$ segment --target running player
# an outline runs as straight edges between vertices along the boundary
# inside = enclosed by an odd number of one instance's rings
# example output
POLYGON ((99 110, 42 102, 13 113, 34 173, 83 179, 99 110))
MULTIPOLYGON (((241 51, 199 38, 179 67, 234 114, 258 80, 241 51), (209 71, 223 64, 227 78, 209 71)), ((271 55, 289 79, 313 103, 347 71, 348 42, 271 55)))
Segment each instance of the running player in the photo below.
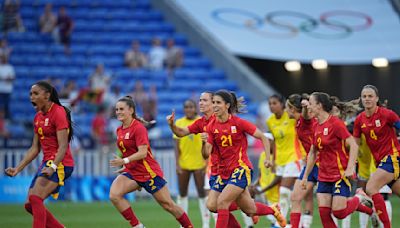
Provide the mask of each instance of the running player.
MULTIPOLYGON (((316 163, 312 169, 311 173, 308 177, 308 180, 305 192, 300 185, 304 175, 305 167, 303 169, 299 178, 296 180, 291 200, 292 207, 291 208, 290 221, 293 228, 304 227, 302 228, 307 228, 311 227, 313 211, 313 188, 318 180, 318 167, 316 163), (305 202, 305 209, 303 215, 301 215, 301 204, 303 199, 305 202), (300 225, 300 220, 302 224, 300 225)), ((316 123, 315 119, 310 117, 307 107, 308 103, 308 99, 298 94, 293 94, 286 100, 286 109, 290 118, 294 118, 296 121, 296 133, 301 144, 307 154, 310 150, 315 127, 316 123)), ((297 139, 294 143, 298 143, 297 139)))
POLYGON ((38 156, 41 149, 43 152, 43 160, 37 172, 32 181, 28 194, 28 201, 25 205, 25 209, 33 216, 33 228, 39 228, 51 227, 60 228, 64 227, 45 207, 43 201, 52 193, 54 198, 58 197, 59 188, 64 185, 64 181, 72 174, 74 163, 69 146, 71 140, 73 135, 73 129, 71 125, 71 118, 70 111, 60 103, 56 89, 50 83, 43 81, 39 81, 32 86, 30 92, 30 99, 37 113, 34 118, 34 135, 32 145, 21 162, 14 168, 6 168, 5 173, 9 176, 14 177, 20 172, 38 156))
POLYGON ((372 209, 364 205, 364 203, 371 203, 368 197, 360 191, 354 198, 349 198, 351 189, 349 178, 353 177, 355 173, 355 166, 358 150, 356 142, 345 126, 343 121, 336 117, 330 114, 333 104, 328 94, 317 92, 310 95, 308 108, 312 114, 317 118, 318 122, 315 128, 312 146, 308 155, 306 168, 301 185, 306 190, 307 179, 311 171, 315 164, 317 149, 319 154, 319 163, 317 195, 321 220, 325 228, 337 227, 331 216, 332 213, 337 219, 343 219, 355 211, 363 212, 371 215, 373 213, 372 209), (345 145, 349 145, 349 151, 345 145))
MULTIPOLYGON (((282 227, 286 226, 286 222, 281 214, 278 207, 274 206, 270 207, 261 203, 255 203, 251 197, 247 187, 251 184, 252 166, 247 155, 247 141, 246 134, 249 134, 256 138, 262 140, 265 151, 270 151, 269 142, 262 132, 249 122, 238 117, 233 113, 240 113, 242 105, 236 98, 234 94, 224 90, 220 90, 215 93, 213 99, 213 107, 216 118, 208 124, 207 129, 208 136, 206 146, 206 155, 213 153, 219 153, 220 158, 219 163, 219 175, 212 188, 207 205, 211 211, 217 209, 218 213, 217 228, 228 227, 229 217, 229 207, 236 201, 241 210, 250 216, 253 215, 263 215, 274 214, 282 227)), ((272 164, 269 158, 270 154, 266 153, 266 159, 265 164, 269 168, 272 164)))
POLYGON ((194 227, 184 210, 175 204, 171 197, 159 165, 153 156, 149 143, 147 131, 143 124, 144 120, 136 116, 135 103, 129 95, 118 100, 116 104, 116 113, 117 119, 123 124, 117 130, 117 145, 122 154, 122 158, 117 157, 110 161, 110 166, 115 167, 125 166, 123 172, 116 177, 111 186, 110 193, 110 200, 126 220, 129 221, 132 227, 144 227, 136 217, 129 203, 123 196, 129 193, 135 191, 142 187, 148 192, 153 195, 154 199, 167 211, 172 214, 183 227, 194 227))
POLYGON ((289 114, 284 110, 285 106, 284 98, 280 95, 274 94, 269 99, 270 108, 273 114, 267 119, 266 123, 270 132, 273 134, 274 142, 272 145, 275 153, 274 160, 274 164, 278 180, 277 181, 280 185, 280 205, 282 209, 282 215, 286 218, 290 205, 291 191, 297 178, 299 177, 303 164, 302 158, 305 156, 305 152, 298 142, 295 128, 297 120, 289 118, 289 114))
POLYGON ((395 128, 400 129, 400 118, 391 110, 378 106, 379 96, 377 88, 372 85, 365 85, 361 92, 361 100, 365 110, 357 116, 354 125, 354 131, 353 133, 357 141, 359 141, 363 133, 366 143, 371 151, 378 168, 374 174, 370 178, 367 183, 366 189, 369 196, 371 196, 374 202, 374 206, 379 217, 385 228, 391 227, 391 225, 384 200, 383 196, 379 193, 380 189, 386 185, 392 188, 393 193, 400 194, 399 167, 399 155, 400 145, 396 136, 395 128))
MULTIPOLYGON (((180 138, 174 135, 175 143, 176 167, 176 171, 178 176, 179 190, 179 194, 177 202, 184 210, 188 215, 188 188, 191 174, 193 174, 199 198, 199 205, 204 205, 205 199, 204 179, 205 175, 205 169, 206 163, 202 156, 202 140, 199 134, 192 134, 180 138)), ((196 103, 192 100, 186 100, 184 103, 184 110, 185 116, 176 121, 176 126, 181 127, 186 127, 190 125, 198 119, 196 108, 196 103)), ((201 213, 205 211, 206 215, 202 215, 203 221, 203 228, 209 227, 209 213, 200 206, 201 213)))

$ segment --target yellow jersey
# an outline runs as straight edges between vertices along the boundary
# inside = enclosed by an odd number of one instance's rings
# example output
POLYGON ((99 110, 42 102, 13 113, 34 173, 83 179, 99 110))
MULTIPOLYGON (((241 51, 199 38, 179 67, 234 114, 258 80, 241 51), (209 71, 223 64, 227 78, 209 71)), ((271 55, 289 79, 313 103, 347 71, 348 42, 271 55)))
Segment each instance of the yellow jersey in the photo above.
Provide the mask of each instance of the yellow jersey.
POLYGON ((276 118, 275 114, 273 114, 266 120, 266 124, 268 127, 274 138, 275 148, 275 165, 281 166, 297 161, 303 158, 306 153, 304 149, 297 136, 296 129, 295 130, 296 123, 296 119, 291 119, 286 111, 285 111, 280 119, 276 118))
MULTIPOLYGON (((202 142, 200 134, 191 134, 180 138, 175 135, 172 137, 175 139, 179 139, 179 146, 180 152, 179 161, 178 161, 181 168, 187 170, 196 170, 201 169, 205 167, 206 163, 202 156, 201 152, 202 148, 202 142)), ((176 126, 181 127, 186 127, 190 125, 199 118, 197 117, 191 121, 185 117, 176 120, 176 126)))
MULTIPOLYGON (((271 168, 267 168, 264 166, 264 162, 266 158, 266 155, 264 151, 260 154, 258 166, 260 173, 260 178, 259 182, 261 188, 264 188, 270 184, 274 179, 276 175, 271 170, 271 168)), ((280 184, 276 185, 272 188, 264 193, 266 198, 268 201, 268 203, 272 203, 271 204, 280 202, 279 201, 279 185, 280 184)))
POLYGON ((366 142, 365 135, 361 133, 360 141, 359 152, 357 160, 358 162, 358 176, 363 179, 368 180, 371 174, 376 171, 375 161, 372 155, 371 151, 366 142))

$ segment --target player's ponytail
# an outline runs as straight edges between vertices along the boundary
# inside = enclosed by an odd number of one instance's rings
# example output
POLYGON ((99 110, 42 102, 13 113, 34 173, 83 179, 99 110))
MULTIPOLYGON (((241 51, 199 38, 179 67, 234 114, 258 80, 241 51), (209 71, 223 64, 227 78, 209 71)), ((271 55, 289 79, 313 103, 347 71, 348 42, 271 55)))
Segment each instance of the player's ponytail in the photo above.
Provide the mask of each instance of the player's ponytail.
POLYGON ((237 98, 235 93, 225 90, 219 90, 214 94, 220 96, 224 101, 225 103, 230 104, 228 111, 231 114, 244 113, 246 112, 245 107, 246 107, 244 98, 242 97, 237 98))
POLYGON ((315 98, 316 102, 322 105, 322 109, 325 111, 329 113, 332 111, 333 105, 333 100, 327 93, 319 92, 315 92, 310 95, 313 96, 315 98))
POLYGON ((147 121, 141 117, 137 116, 136 111, 136 106, 135 102, 134 102, 132 97, 128 95, 129 96, 125 96, 119 99, 118 102, 125 102, 128 106, 129 107, 133 109, 133 112, 132 117, 137 120, 138 120, 146 126, 150 125, 155 123, 155 121, 147 121))
POLYGON ((74 132, 73 124, 71 114, 71 110, 66 107, 62 105, 59 99, 58 94, 55 88, 49 83, 45 81, 40 81, 34 84, 40 87, 50 94, 49 102, 50 101, 54 103, 63 107, 66 113, 66 115, 69 126, 68 140, 69 142, 72 140, 74 132))

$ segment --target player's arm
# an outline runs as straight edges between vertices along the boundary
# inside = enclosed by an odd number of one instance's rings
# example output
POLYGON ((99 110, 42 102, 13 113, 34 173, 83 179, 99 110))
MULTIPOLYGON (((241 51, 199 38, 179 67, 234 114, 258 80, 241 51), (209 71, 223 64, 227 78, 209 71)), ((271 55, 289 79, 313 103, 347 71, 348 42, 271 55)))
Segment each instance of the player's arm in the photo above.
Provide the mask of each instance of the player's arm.
POLYGON ((356 160, 358 155, 358 144, 357 144, 355 139, 351 136, 346 139, 346 145, 348 145, 350 147, 349 158, 348 164, 344 174, 347 177, 352 177, 355 173, 356 160))
POLYGON ((301 102, 302 108, 302 114, 303 118, 307 120, 311 119, 311 118, 308 113, 308 109, 309 101, 305 99, 304 98, 301 102))
POLYGON ((202 155, 204 159, 208 159, 212 151, 213 145, 208 142, 206 142, 204 146, 204 149, 202 149, 202 155))
POLYGON ((270 153, 271 149, 269 141, 265 136, 263 132, 261 132, 257 127, 256 130, 253 135, 256 138, 261 140, 263 145, 265 154, 266 154, 266 158, 264 163, 265 165, 265 167, 270 168, 272 166, 272 162, 270 158, 270 153))
POLYGON ((56 132, 57 136, 58 147, 57 151, 56 156, 52 164, 50 164, 50 167, 45 167, 42 169, 42 173, 48 176, 50 176, 56 171, 57 171, 58 164, 62 161, 66 153, 68 146, 68 129, 61 129, 56 132))
POLYGON ((22 160, 17 166, 18 167, 8 167, 5 171, 6 175, 11 176, 11 177, 15 176, 20 172, 37 157, 40 151, 40 147, 39 138, 37 134, 35 132, 33 139, 31 147, 29 149, 22 160))
POLYGON ((174 141, 175 142, 174 145, 175 158, 176 164, 176 169, 177 173, 180 173, 181 171, 180 164, 179 166, 180 153, 181 155, 180 148, 180 140, 179 138, 175 138, 174 141))
POLYGON ((146 158, 148 151, 148 145, 144 144, 146 145, 142 145, 138 146, 138 151, 135 153, 127 157, 123 158, 117 157, 119 156, 114 155, 114 159, 110 161, 110 166, 115 167, 119 167, 123 165, 127 164, 133 161, 141 160, 145 158, 146 158))
POLYGON ((307 157, 307 161, 305 170, 303 178, 301 181, 302 181, 302 185, 303 189, 306 189, 306 184, 308 177, 312 170, 315 164, 316 160, 316 154, 317 152, 314 146, 315 145, 311 145, 311 147, 307 157))
POLYGON ((169 126, 172 131, 175 135, 179 137, 183 137, 189 135, 190 133, 189 128, 187 127, 180 127, 176 126, 174 122, 175 122, 175 111, 172 111, 171 115, 168 115, 166 118, 169 126))

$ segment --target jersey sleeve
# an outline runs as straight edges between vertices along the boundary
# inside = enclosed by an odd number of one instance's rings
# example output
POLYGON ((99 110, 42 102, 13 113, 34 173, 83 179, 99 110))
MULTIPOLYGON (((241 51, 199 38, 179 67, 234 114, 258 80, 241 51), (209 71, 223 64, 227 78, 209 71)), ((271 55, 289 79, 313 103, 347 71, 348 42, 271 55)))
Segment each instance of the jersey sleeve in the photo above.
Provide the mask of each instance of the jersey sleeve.
POLYGON ((201 126, 202 119, 198 119, 190 125, 188 126, 189 132, 195 134, 203 132, 203 130, 201 126))
POLYGON ((137 146, 145 145, 149 145, 148 134, 147 136, 147 131, 143 125, 141 124, 139 124, 135 130, 134 139, 137 146))
POLYGON ((212 123, 212 122, 208 124, 206 128, 206 133, 208 134, 207 141, 209 143, 213 145, 214 141, 212 129, 213 128, 212 123))
POLYGON ((70 128, 69 127, 69 124, 66 115, 66 113, 63 107, 57 109, 55 113, 54 114, 53 119, 54 117, 54 123, 57 131, 70 128))
POLYGON ((256 131, 257 127, 252 123, 246 120, 240 118, 238 119, 239 121, 239 125, 243 131, 247 133, 247 134, 254 135, 254 134, 256 131))
POLYGON ((395 123, 400 121, 400 119, 398 115, 394 112, 391 110, 387 110, 387 114, 386 114, 388 122, 392 127, 395 123))
POLYGON ((360 121, 361 123, 360 118, 362 116, 358 115, 360 116, 357 116, 354 122, 353 131, 353 136, 357 138, 360 138, 361 136, 361 130, 360 121))
POLYGON ((347 129, 344 123, 340 120, 336 120, 333 126, 334 126, 334 131, 336 136, 341 139, 344 140, 351 136, 351 135, 347 129))

